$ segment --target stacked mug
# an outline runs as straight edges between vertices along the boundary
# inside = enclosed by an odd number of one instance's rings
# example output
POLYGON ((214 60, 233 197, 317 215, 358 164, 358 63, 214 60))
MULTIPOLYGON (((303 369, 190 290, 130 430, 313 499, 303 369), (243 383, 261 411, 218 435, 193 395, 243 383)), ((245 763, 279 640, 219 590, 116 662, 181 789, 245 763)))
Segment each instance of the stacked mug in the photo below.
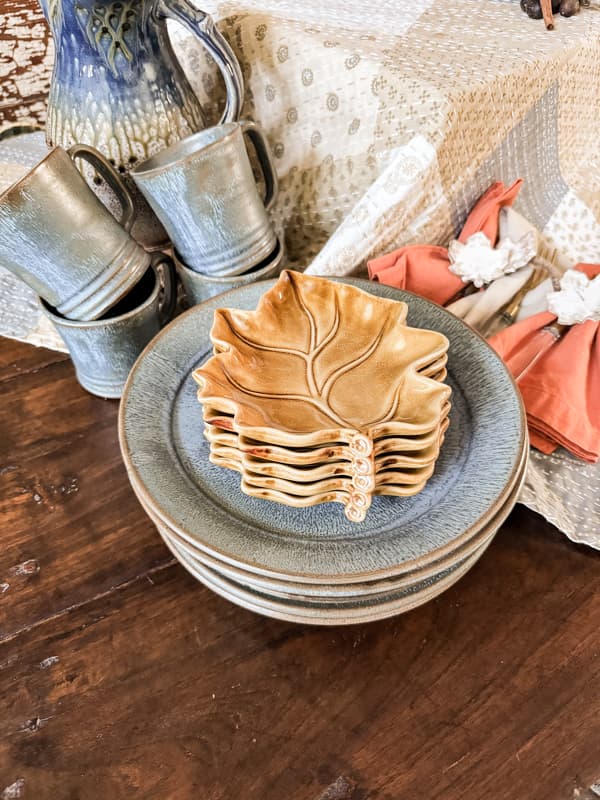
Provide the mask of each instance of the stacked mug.
POLYGON ((131 367, 145 346, 173 316, 176 298, 174 269, 172 260, 161 253, 150 255, 129 234, 135 215, 133 201, 121 178, 108 161, 93 148, 79 144, 67 150, 56 146, 31 170, 0 194, 0 262, 36 291, 42 311, 58 330, 72 358, 79 383, 91 393, 108 398, 120 397, 131 367), (121 219, 115 219, 90 188, 74 163, 78 158, 86 161, 111 188, 121 207, 121 219))
POLYGON ((190 305, 195 305, 223 292, 249 283, 274 277, 279 273, 283 258, 283 245, 275 232, 269 214, 278 189, 276 172, 265 136, 255 122, 239 121, 217 125, 194 134, 173 144, 131 170, 130 175, 167 231, 173 245, 176 268, 190 305), (263 180, 263 192, 259 192, 246 142, 252 145, 263 180))

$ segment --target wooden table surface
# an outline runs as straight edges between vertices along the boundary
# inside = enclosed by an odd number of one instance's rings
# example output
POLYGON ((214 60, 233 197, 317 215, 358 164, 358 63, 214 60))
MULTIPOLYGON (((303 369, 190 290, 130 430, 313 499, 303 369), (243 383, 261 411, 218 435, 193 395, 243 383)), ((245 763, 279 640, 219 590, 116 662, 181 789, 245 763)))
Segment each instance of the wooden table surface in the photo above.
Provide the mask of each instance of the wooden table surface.
POLYGON ((592 550, 574 545, 538 516, 518 506, 480 562, 448 592, 419 609, 386 621, 348 628, 303 627, 257 616, 222 600, 191 578, 170 556, 130 490, 119 452, 116 427, 117 403, 92 397, 77 385, 70 362, 63 355, 4 340, 0 351, 2 545, 0 552, 0 800, 126 800, 255 800, 592 800, 600 774, 600 556, 592 550))

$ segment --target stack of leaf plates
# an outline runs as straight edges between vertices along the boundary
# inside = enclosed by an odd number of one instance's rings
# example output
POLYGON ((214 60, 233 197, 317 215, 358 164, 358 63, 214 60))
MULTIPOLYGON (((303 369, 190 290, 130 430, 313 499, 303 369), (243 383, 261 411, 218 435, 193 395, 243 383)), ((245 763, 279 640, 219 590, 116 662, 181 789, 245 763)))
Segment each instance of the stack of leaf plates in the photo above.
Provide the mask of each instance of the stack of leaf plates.
POLYGON ((226 308, 217 309, 210 335, 215 355, 194 371, 212 463, 240 472, 243 493, 301 508, 325 502, 341 502, 349 520, 363 522, 375 495, 411 496, 421 491, 433 472, 448 423, 451 388, 445 384, 448 340, 439 332, 406 325, 407 303, 376 296, 351 285, 285 270, 273 287, 263 294, 255 311, 226 308))
MULTIPOLYGON (((275 618, 311 624, 349 624, 384 618, 409 610, 440 594, 464 575, 481 556, 514 505, 525 475, 528 447, 524 411, 514 383, 499 358, 478 334, 445 310, 415 295, 366 281, 342 279, 372 295, 407 303, 407 325, 440 333, 449 340, 445 380, 452 390, 450 414, 440 415, 443 443, 436 450, 435 468, 419 492, 410 496, 374 496, 364 520, 358 523, 340 513, 340 506, 332 502, 296 507, 242 493, 237 462, 228 467, 210 460, 211 447, 234 447, 236 459, 248 459, 254 473, 257 439, 212 423, 230 410, 205 406, 203 415, 192 374, 214 353, 210 334, 218 307, 253 310, 276 283, 272 280, 236 289, 189 310, 166 327, 145 350, 132 371, 121 402, 119 428, 122 453, 134 492, 173 554, 190 573, 215 592, 245 608, 275 618)), ((289 480, 280 472, 278 480, 289 480)))

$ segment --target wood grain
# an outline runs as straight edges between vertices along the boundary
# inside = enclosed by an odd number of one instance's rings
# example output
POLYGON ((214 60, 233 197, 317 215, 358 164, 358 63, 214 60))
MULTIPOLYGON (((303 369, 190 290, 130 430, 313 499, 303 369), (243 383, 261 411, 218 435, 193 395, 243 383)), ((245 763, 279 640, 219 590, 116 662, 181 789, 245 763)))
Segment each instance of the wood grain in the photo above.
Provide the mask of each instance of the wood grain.
POLYGON ((67 354, 43 348, 36 348, 16 340, 3 338, 0 350, 0 384, 6 380, 28 372, 37 371, 45 366, 69 359, 67 354))
POLYGON ((0 129, 14 122, 44 124, 46 116, 46 99, 49 87, 53 60, 53 50, 50 33, 37 0, 0 0, 1 19, 0 30, 0 129))
POLYGON ((47 353, 22 345, 10 345, 28 366, 0 383, 3 395, 2 447, 3 513, 2 581, 12 584, 0 596, 3 638, 0 643, 0 799, 124 799, 399 800, 422 797, 431 800, 590 800, 592 784, 600 778, 598 691, 600 668, 597 631, 600 612, 600 556, 590 549, 575 546, 534 513, 517 508, 481 561, 456 586, 426 606, 395 619, 349 628, 320 629, 277 622, 243 611, 200 586, 170 559, 129 489, 119 456, 116 432, 117 403, 95 400, 77 387, 69 362, 46 363, 47 353), (10 567, 31 560, 39 563, 16 574, 10 567), (78 490, 53 491, 74 479, 78 490))
POLYGON ((172 559, 134 500, 119 453, 116 427, 117 403, 96 398, 77 386, 71 362, 62 354, 39 349, 20 343, 2 341, 12 353, 24 352, 23 360, 30 368, 0 382, 3 412, 0 427, 2 458, 0 470, 0 513, 4 528, 12 533, 0 550, 0 584, 8 585, 0 611, 0 636, 7 636, 145 572, 172 559), (33 368, 33 358, 38 357, 40 368, 33 368))

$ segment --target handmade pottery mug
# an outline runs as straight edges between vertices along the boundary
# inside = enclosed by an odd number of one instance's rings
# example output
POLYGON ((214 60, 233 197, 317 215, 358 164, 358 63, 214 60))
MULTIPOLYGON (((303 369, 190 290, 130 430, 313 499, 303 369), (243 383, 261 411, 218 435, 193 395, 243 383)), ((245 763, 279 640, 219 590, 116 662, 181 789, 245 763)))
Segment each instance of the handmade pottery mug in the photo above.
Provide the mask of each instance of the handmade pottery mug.
POLYGON ((222 293, 237 288, 259 281, 277 277, 281 269, 284 255, 284 249, 281 243, 277 241, 275 253, 266 262, 262 262, 249 270, 238 275, 215 277, 202 274, 188 268, 175 256, 174 257, 177 273, 183 286, 188 304, 190 306, 196 305, 222 293))
POLYGON ((117 173, 101 154, 86 145, 76 145, 67 151, 60 147, 53 148, 37 165, 0 195, 0 262, 30 286, 63 316, 71 319, 92 320, 101 316, 121 299, 149 268, 150 257, 128 233, 135 216, 133 201, 117 173), (123 210, 118 222, 90 189, 74 163, 74 159, 84 159, 109 183, 123 210))
POLYGON ((101 319, 86 321, 67 320, 40 298, 40 303, 43 313, 54 325, 67 347, 75 367, 77 378, 82 387, 91 393, 106 398, 119 398, 131 369, 137 358, 148 343, 173 316, 176 303, 176 278, 172 260, 163 254, 155 254, 145 274, 132 291, 113 308, 110 313, 101 319))
POLYGON ((268 211, 277 194, 277 178, 267 142, 260 128, 251 121, 214 126, 177 142, 131 170, 131 175, 169 234, 180 260, 189 268, 210 276, 229 276, 242 273, 270 257, 276 249, 277 241, 268 211), (265 190, 263 199, 259 194, 245 142, 246 136, 253 144, 264 178, 265 190))
MULTIPOLYGON (((207 50, 220 70, 226 88, 226 101, 221 122, 236 121, 239 117, 244 95, 242 71, 234 52, 209 15, 189 0, 39 0, 53 35, 55 59, 48 101, 46 133, 49 144, 67 147, 79 142, 94 146, 115 164, 129 187, 136 191, 127 174, 133 164, 146 159, 169 144, 206 126, 205 113, 185 74, 173 47, 167 24, 171 21, 186 28, 207 50)), ((132 235, 148 249, 160 249, 167 244, 165 232, 140 196, 132 235)), ((93 189, 104 202, 106 185, 97 182, 93 189)))

